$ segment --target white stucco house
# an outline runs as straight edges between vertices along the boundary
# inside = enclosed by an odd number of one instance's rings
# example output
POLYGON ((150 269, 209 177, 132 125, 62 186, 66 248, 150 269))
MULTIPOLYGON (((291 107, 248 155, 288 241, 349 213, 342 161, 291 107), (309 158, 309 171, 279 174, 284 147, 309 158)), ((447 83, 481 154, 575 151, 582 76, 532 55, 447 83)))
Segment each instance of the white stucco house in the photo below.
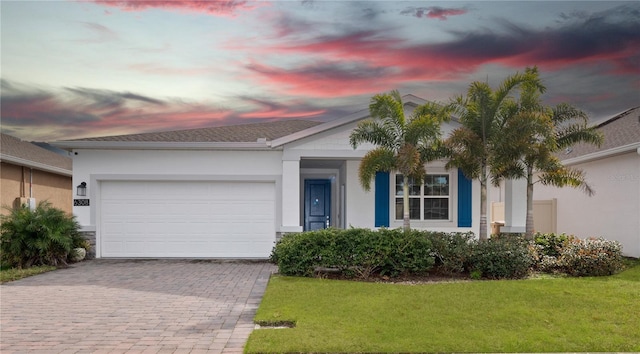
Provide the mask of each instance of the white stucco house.
POLYGON ((564 164, 585 171, 588 184, 595 190, 595 195, 590 197, 581 191, 570 188, 559 188, 536 185, 534 189, 534 199, 557 199, 557 231, 575 235, 581 238, 598 237, 619 241, 623 246, 623 253, 628 256, 640 257, 640 107, 634 107, 595 125, 604 134, 604 143, 600 148, 590 145, 581 144, 565 151, 561 158, 564 164))
MULTIPOLYGON (((368 117, 368 108, 345 117, 324 123, 301 120, 291 120, 200 129, 60 141, 54 144, 73 152, 73 186, 86 184, 86 196, 74 195, 74 212, 85 231, 94 234, 96 257, 267 258, 277 238, 282 234, 326 227, 402 227, 401 192, 395 173, 379 173, 370 192, 364 191, 358 180, 359 161, 372 146, 361 146, 354 150, 349 144, 349 135, 359 121, 368 117)), ((445 170, 443 161, 427 164, 428 177, 424 185, 412 188, 411 203, 412 227, 448 231, 479 232, 479 183, 467 179, 457 170, 445 170)), ((418 97, 407 95, 403 97, 407 112, 426 102, 418 97)), ((452 121, 443 125, 443 135, 447 136, 457 123, 452 121)))

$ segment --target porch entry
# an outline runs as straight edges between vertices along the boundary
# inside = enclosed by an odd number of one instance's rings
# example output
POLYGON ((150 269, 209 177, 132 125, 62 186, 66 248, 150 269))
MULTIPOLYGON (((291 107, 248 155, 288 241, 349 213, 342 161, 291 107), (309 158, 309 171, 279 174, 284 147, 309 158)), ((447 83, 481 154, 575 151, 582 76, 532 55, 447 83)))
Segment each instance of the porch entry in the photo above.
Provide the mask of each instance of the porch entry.
POLYGON ((309 179, 304 181, 304 230, 307 231, 322 229, 327 228, 331 223, 331 180, 327 179, 309 179))

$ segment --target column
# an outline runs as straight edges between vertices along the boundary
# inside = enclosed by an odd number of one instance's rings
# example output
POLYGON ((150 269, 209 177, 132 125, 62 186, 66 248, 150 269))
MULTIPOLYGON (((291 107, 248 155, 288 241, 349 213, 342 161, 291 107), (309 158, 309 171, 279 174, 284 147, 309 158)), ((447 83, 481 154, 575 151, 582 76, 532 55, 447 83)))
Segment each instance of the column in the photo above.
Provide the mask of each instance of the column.
POLYGON ((502 232, 513 233, 524 233, 526 225, 526 179, 522 178, 523 179, 511 180, 505 180, 505 225, 501 229, 502 232))
POLYGON ((280 231, 284 233, 289 232, 300 232, 304 229, 300 224, 300 159, 293 158, 290 160, 283 160, 282 181, 282 223, 280 231))

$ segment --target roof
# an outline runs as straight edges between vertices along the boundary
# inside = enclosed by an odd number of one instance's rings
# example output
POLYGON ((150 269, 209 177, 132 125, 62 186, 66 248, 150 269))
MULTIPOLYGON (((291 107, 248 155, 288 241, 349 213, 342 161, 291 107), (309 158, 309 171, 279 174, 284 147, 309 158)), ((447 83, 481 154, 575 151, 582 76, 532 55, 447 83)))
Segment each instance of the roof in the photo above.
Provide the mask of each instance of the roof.
POLYGON ((596 129, 603 133, 604 141, 600 147, 590 144, 579 143, 573 146, 560 156, 563 161, 574 161, 583 160, 592 157, 603 157, 618 153, 635 150, 640 147, 640 106, 626 110, 596 125, 596 129))
POLYGON ((0 141, 0 161, 37 169, 68 176, 72 175, 72 158, 61 155, 40 147, 34 144, 6 134, 2 133, 0 141))
POLYGON ((277 139, 314 126, 318 125, 323 123, 307 120, 283 120, 261 123, 245 124, 195 129, 172 131, 112 136, 87 138, 71 140, 69 141, 103 141, 136 142, 242 142, 246 143, 251 142, 256 142, 261 139, 269 141, 277 139))
MULTIPOLYGON (((54 142, 52 145, 66 149, 154 149, 173 150, 177 149, 202 150, 218 149, 247 150, 267 150, 277 148, 282 148, 283 145, 358 121, 369 117, 368 105, 367 105, 349 115, 327 122, 293 119, 268 122, 173 131, 113 136, 88 138, 54 142)), ((428 102, 414 95, 405 95, 402 97, 405 105, 415 107, 428 102)))

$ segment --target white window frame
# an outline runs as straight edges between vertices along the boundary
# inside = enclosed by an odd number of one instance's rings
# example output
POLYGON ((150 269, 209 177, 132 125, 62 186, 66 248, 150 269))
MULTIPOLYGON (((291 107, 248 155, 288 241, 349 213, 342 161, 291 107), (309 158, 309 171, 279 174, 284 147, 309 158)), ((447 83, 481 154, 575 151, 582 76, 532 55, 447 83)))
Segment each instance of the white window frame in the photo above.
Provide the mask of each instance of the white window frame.
MULTIPOLYGON (((420 219, 411 219, 412 227, 414 223, 419 227, 421 223, 430 225, 437 224, 442 224, 442 226, 449 226, 457 216, 454 212, 457 206, 457 202, 455 189, 457 185, 457 180, 454 173, 441 169, 433 169, 433 168, 428 171, 427 175, 444 175, 448 176, 449 188, 449 192, 447 196, 430 196, 424 194, 424 180, 420 188, 420 195, 412 196, 410 194, 410 199, 420 199, 420 219), (448 219, 424 219, 424 198, 448 198, 448 219)), ((392 173, 390 180, 391 185, 390 216, 391 221, 395 226, 402 223, 402 218, 398 219, 396 217, 396 199, 402 199, 402 196, 396 195, 396 178, 402 173, 392 173)))

